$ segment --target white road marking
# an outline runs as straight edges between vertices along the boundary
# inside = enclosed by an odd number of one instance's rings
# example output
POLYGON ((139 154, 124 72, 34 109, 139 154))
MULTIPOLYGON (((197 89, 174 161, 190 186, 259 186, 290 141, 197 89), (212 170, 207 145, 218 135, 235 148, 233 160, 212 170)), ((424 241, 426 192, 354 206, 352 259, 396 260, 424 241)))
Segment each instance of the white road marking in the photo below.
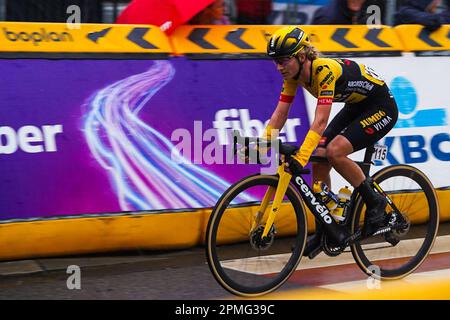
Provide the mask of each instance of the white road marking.
MULTIPOLYGON (((427 283, 434 280, 441 279, 450 279, 450 269, 445 269, 443 270, 430 271, 424 272, 414 273, 403 279, 399 280, 404 283, 413 284, 418 284, 427 283)), ((368 284, 367 280, 362 280, 346 282, 320 286, 317 288, 327 289, 347 293, 353 293, 356 291, 368 291, 368 284)), ((383 280, 378 284, 380 285, 379 289, 383 289, 383 280)), ((371 290, 377 290, 376 288, 371 290)))
MULTIPOLYGON (((256 257, 223 261, 221 263, 224 268, 230 269, 243 272, 261 275, 279 272, 286 264, 291 254, 282 254, 256 257)), ((345 252, 336 257, 330 257, 322 253, 312 260, 304 256, 296 270, 335 266, 355 263, 351 252, 345 252)), ((421 240, 414 239, 401 241, 399 245, 393 247, 389 250, 385 249, 377 253, 376 260, 409 257, 415 254, 418 250, 421 240)), ((430 253, 441 253, 450 252, 450 235, 437 237, 430 253)), ((378 247, 380 244, 365 245, 365 247, 378 247)))

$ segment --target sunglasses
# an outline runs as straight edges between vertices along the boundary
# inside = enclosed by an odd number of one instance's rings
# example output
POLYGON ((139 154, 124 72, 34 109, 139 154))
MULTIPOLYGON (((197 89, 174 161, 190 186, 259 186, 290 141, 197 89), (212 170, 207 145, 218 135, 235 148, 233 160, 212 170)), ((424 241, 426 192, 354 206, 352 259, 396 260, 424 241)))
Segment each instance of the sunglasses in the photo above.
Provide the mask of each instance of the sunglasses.
POLYGON ((273 59, 273 61, 276 65, 280 65, 284 67, 287 65, 292 58, 293 57, 280 57, 282 58, 277 58, 273 59))

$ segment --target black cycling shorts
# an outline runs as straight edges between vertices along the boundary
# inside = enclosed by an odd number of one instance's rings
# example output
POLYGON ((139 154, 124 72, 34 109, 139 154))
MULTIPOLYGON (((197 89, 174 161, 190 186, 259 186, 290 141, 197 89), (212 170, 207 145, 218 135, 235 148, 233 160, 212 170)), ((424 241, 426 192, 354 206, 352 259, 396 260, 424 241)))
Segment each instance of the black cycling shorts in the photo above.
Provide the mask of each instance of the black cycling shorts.
POLYGON ((323 134, 318 147, 325 148, 337 135, 341 135, 347 138, 352 145, 354 152, 365 148, 374 144, 387 134, 394 126, 398 117, 398 112, 397 105, 393 96, 385 84, 375 93, 358 103, 350 104, 345 104, 344 108, 333 118, 323 134))

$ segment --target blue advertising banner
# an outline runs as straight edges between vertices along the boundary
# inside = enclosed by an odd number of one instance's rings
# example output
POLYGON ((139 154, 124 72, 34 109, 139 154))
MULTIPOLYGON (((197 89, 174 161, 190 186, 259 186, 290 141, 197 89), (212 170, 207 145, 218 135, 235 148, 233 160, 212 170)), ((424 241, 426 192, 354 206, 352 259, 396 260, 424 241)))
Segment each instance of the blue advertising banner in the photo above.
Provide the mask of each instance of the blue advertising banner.
MULTIPOLYGON (((0 72, 5 76, 0 79, 2 93, 0 127, 0 220, 132 211, 213 207, 223 191, 240 178, 260 170, 259 165, 226 164, 227 131, 239 128, 244 135, 260 135, 278 102, 282 81, 273 63, 267 60, 214 60, 196 61, 183 58, 176 58, 169 60, 147 61, 141 60, 0 60, 0 72)), ((309 128, 303 92, 299 90, 282 137, 293 144, 299 145, 309 128)))

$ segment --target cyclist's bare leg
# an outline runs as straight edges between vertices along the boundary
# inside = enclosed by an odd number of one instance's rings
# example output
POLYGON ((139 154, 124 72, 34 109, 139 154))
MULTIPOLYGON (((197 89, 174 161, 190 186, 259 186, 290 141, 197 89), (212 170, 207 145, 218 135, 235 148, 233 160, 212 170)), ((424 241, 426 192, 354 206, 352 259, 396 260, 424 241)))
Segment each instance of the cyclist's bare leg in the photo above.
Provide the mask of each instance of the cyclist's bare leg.
MULTIPOLYGON (((331 183, 330 174, 331 166, 329 163, 321 162, 313 162, 312 165, 312 169, 313 181, 321 181, 325 182, 331 189, 331 183)), ((316 149, 315 156, 324 157, 326 157, 326 149, 320 147, 316 149)))
POLYGON ((353 153, 353 147, 351 143, 342 135, 337 135, 328 145, 326 151, 326 155, 329 161, 335 170, 351 184, 355 188, 361 185, 361 184, 366 178, 361 168, 352 160, 347 157, 349 154, 353 153))
POLYGON ((350 142, 343 136, 339 135, 334 139, 333 139, 327 147, 327 158, 338 173, 342 175, 353 187, 357 188, 367 206, 366 217, 364 221, 363 233, 367 235, 371 235, 380 227, 384 225, 384 212, 387 202, 384 197, 374 191, 369 182, 366 178, 361 168, 353 161, 346 156, 353 152, 353 148, 350 142))

